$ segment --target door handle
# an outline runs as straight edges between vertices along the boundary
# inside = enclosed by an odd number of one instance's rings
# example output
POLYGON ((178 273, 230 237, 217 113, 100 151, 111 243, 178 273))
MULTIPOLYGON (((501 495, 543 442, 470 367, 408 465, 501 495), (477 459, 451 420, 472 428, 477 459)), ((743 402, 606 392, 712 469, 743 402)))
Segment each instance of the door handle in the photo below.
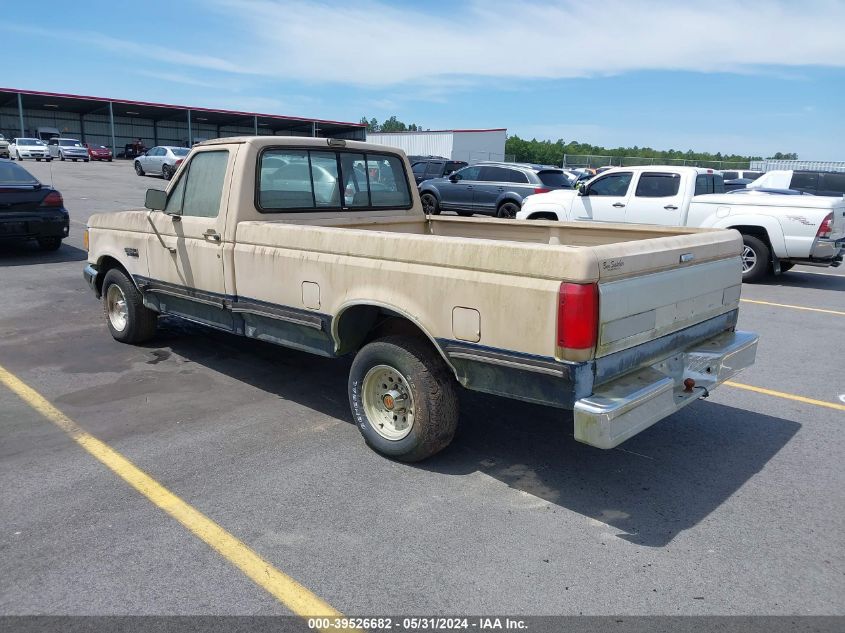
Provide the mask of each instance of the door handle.
POLYGON ((622 208, 626 206, 622 203, 616 202, 618 203, 614 203, 612 206, 616 208, 622 208))
POLYGON ((469 185, 465 188, 468 190, 472 190, 473 188, 473 186, 469 185))
POLYGON ((208 229, 202 234, 206 238, 217 242, 221 241, 221 236, 213 229, 208 229))
POLYGON ((503 187, 498 187, 498 191, 503 191, 506 189, 503 187))
POLYGON ((664 209, 671 210, 677 210, 678 208, 677 206, 673 205, 668 205, 664 206, 664 209))

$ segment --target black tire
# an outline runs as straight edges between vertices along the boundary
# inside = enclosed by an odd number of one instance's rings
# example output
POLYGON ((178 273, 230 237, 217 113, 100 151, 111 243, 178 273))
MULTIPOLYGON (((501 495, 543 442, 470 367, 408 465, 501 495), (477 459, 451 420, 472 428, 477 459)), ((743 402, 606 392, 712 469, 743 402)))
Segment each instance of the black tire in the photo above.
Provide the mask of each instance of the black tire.
POLYGON ((794 263, 783 263, 783 261, 780 265, 780 269, 782 273, 787 272, 792 269, 795 265, 794 263))
POLYGON ((742 281, 748 283, 753 283, 758 282, 765 278, 769 273, 771 269, 771 262, 770 249, 762 240, 755 236, 743 234, 744 248, 742 258, 742 281))
POLYGON ((44 160, 46 160, 46 162, 50 162, 52 161, 52 157, 48 157, 44 160))
POLYGON ((65 161, 65 157, 63 153, 63 152, 60 151, 59 154, 60 161, 65 161))
POLYGON ((135 160, 134 167, 135 171, 138 176, 145 176, 144 171, 139 162, 135 160))
POLYGON ((457 211, 457 214, 462 217, 469 217, 473 216, 473 212, 467 211, 457 211))
POLYGON ((155 335, 158 314, 144 306, 142 296, 134 284, 124 272, 117 268, 112 268, 106 274, 103 282, 102 293, 104 313, 107 326, 114 339, 120 342, 134 344, 141 343, 150 339, 155 335), (109 291, 111 286, 116 286, 124 298, 126 311, 126 317, 125 326, 121 329, 117 329, 110 318, 110 305, 111 295, 109 291))
POLYGON ((35 158, 36 162, 40 162, 41 160, 41 158, 35 158))
POLYGON ((431 193, 423 193, 421 196, 421 200, 424 213, 431 215, 438 215, 441 211, 439 203, 435 195, 431 193))
POLYGON ((83 162, 88 163, 90 159, 83 159, 83 162))
POLYGON ((37 239, 37 242, 40 250, 45 251, 54 251, 58 250, 61 246, 62 238, 58 237, 46 237, 37 239))
POLYGON ((73 162, 77 162, 77 159, 75 158, 72 159, 73 162))
POLYGON ((114 160, 111 158, 106 159, 109 161, 107 162, 111 162, 114 160))
POLYGON ((505 201, 498 207, 496 215, 500 218, 507 219, 514 219, 519 211, 520 207, 517 203, 510 201, 505 201))
POLYGON ((167 165, 163 165, 162 168, 162 177, 163 179, 168 181, 172 178, 173 174, 172 169, 167 165))
POLYGON ((405 335, 391 335, 367 344, 357 354, 351 366, 348 387, 350 404, 355 422, 368 445, 381 454, 405 462, 416 462, 436 454, 452 441, 457 425, 459 411, 455 380, 446 364, 427 340, 405 335), (386 365, 395 371, 406 381, 413 403, 413 422, 409 432, 403 438, 394 440, 384 437, 374 426, 377 422, 370 419, 366 413, 364 380, 370 370, 381 365, 386 365))

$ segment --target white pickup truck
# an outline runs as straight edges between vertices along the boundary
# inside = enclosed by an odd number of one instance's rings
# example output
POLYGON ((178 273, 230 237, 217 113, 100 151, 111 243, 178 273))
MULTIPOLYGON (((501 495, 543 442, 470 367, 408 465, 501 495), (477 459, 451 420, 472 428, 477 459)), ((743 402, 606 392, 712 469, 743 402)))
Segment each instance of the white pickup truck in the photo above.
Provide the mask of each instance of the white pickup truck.
POLYGON ((86 233, 88 260, 83 276, 103 303, 106 326, 117 341, 136 344, 154 337, 158 314, 170 314, 236 334, 330 357, 355 354, 347 387, 353 417, 367 443, 384 454, 406 461, 421 460, 450 443, 458 418, 457 386, 574 410, 574 435, 579 441, 602 448, 611 448, 699 398, 755 361, 757 335, 735 331, 740 294, 740 238, 736 231, 481 219, 424 215, 409 163, 399 149, 351 141, 267 136, 219 139, 196 145, 165 191, 148 190, 145 209, 93 215, 86 233))
POLYGON ((845 244, 845 199, 802 195, 771 195, 725 194, 720 175, 711 170, 689 167, 649 166, 611 169, 591 180, 580 190, 563 190, 529 196, 523 203, 517 219, 544 219, 722 228, 734 228, 743 235, 743 282, 759 281, 771 273, 780 274, 798 263, 820 266, 838 266, 842 261, 845 244))

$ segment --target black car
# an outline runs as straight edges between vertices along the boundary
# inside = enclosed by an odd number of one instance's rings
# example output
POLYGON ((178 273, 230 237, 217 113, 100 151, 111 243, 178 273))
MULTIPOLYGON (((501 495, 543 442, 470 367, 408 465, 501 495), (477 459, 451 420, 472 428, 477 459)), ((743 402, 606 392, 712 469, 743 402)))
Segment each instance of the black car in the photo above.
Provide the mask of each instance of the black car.
POLYGON ((58 191, 41 183, 24 168, 10 160, 0 159, 0 240, 36 240, 41 249, 51 251, 60 248, 62 240, 69 234, 69 213, 64 207, 63 198, 58 191))
POLYGON ((440 157, 414 157, 415 160, 411 160, 413 173, 415 180, 418 185, 425 180, 448 176, 454 172, 468 165, 465 161, 452 160, 440 157))

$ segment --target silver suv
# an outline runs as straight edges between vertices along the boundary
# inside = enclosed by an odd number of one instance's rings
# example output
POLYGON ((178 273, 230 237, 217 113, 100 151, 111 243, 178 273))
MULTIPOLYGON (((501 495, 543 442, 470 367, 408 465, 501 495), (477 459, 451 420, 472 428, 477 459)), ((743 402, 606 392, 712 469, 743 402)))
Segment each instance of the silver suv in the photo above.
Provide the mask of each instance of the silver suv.
POLYGON ((69 159, 75 162, 80 159, 85 162, 89 162, 89 158, 88 149, 79 140, 70 138, 59 138, 55 137, 48 140, 47 144, 50 154, 54 158, 58 158, 62 161, 69 159))
POLYGON ((428 214, 438 214, 442 211, 454 211, 463 217, 478 213, 504 218, 514 218, 520 209, 524 198, 537 193, 543 193, 558 189, 572 189, 572 183, 561 168, 536 164, 483 162, 463 168, 446 177, 426 180, 420 184, 420 194, 424 211, 428 214))

